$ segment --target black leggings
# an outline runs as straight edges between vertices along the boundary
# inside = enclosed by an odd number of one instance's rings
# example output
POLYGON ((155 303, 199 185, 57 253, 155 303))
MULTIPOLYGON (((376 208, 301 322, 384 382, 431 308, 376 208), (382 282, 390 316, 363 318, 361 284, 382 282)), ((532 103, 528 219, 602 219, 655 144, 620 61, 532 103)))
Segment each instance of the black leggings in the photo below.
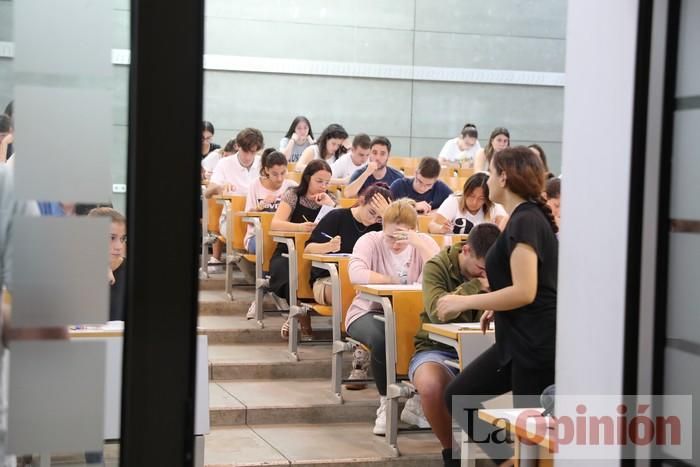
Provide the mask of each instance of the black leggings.
POLYGON ((289 259, 276 252, 270 261, 270 275, 269 286, 270 290, 280 297, 288 301, 290 296, 289 289, 289 259))
POLYGON ((479 419, 476 411, 464 409, 483 409, 482 403, 499 395, 512 391, 515 408, 540 407, 539 396, 546 387, 554 383, 554 368, 544 368, 540 369, 524 368, 513 360, 504 366, 500 366, 500 357, 497 347, 493 345, 474 360, 446 387, 445 399, 448 409, 462 429, 468 433, 470 440, 481 442, 480 446, 492 460, 498 464, 513 456, 512 448, 505 444, 483 442, 496 428, 490 424, 479 419), (468 401, 456 399, 453 413, 453 396, 471 396, 468 401))
POLYGON ((353 321, 347 329, 347 334, 354 339, 364 344, 370 349, 371 359, 371 367, 378 392, 381 396, 385 396, 387 387, 386 370, 385 335, 385 323, 374 318, 375 313, 368 313, 353 321))

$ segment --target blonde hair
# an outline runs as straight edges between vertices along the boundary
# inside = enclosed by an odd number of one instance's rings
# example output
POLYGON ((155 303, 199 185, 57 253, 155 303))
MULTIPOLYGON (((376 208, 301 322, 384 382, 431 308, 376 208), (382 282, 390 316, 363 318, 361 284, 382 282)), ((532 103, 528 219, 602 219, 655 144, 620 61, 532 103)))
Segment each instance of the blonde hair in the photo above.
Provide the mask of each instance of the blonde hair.
POLYGON ((384 225, 389 224, 399 224, 414 228, 418 228, 418 216, 415 207, 416 203, 413 199, 405 198, 401 198, 391 203, 387 208, 383 216, 383 221, 384 225))

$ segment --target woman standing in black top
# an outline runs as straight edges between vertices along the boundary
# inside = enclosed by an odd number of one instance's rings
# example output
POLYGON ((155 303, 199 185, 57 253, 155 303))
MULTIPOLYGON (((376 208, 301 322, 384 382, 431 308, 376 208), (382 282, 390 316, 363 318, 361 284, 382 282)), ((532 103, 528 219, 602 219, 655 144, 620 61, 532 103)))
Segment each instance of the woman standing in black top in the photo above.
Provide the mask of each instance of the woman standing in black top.
MULTIPOLYGON (((445 321, 466 310, 492 310, 484 313, 481 320, 483 331, 495 316, 496 332, 496 344, 472 361, 447 388, 445 396, 448 409, 452 410, 453 396, 481 396, 469 399, 468 407, 478 409, 483 401, 512 390, 515 407, 539 407, 539 395, 547 386, 554 383, 558 241, 556 235, 558 229, 551 212, 541 195, 544 190, 545 170, 541 160, 528 148, 522 146, 505 149, 494 155, 489 168, 490 175, 488 183, 491 201, 504 205, 511 218, 486 257, 486 270, 491 289, 490 293, 466 296, 448 295, 438 301, 438 313, 445 321)), ((483 442, 494 427, 479 420, 475 411, 462 410, 461 408, 453 414, 474 442, 483 442)), ((496 462, 507 462, 513 452, 506 445, 486 442, 480 446, 496 462)))

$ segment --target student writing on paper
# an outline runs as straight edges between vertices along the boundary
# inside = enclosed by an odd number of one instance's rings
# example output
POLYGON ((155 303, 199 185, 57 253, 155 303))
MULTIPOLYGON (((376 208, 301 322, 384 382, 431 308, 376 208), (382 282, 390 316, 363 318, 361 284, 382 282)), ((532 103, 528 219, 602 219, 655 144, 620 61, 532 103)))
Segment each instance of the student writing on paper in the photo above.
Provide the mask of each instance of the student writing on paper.
POLYGON ((346 131, 340 124, 332 124, 325 128, 315 143, 306 148, 297 162, 295 168, 296 172, 300 172, 313 160, 323 160, 332 165, 346 150, 343 144, 344 140, 349 136, 346 131))
POLYGON ((352 174, 358 169, 362 167, 366 164, 369 157, 371 139, 367 134, 359 133, 353 139, 351 149, 335 161, 332 165, 332 183, 340 185, 344 185, 348 183, 352 174))
MULTIPOLYGON (((439 299, 446 294, 471 295, 486 291, 488 287, 485 270, 485 256, 501 231, 493 223, 482 223, 472 230, 467 240, 442 249, 440 253, 427 262, 423 271, 423 292, 425 309, 421 315, 421 324, 426 323, 467 322, 478 322, 482 312, 477 310, 467 310, 447 320, 443 320, 437 313, 437 304, 439 299)), ((409 378, 416 387, 418 395, 413 397, 400 415, 403 422, 425 428, 430 426, 442 445, 445 465, 459 466, 459 456, 452 453, 453 442, 451 417, 444 403, 443 395, 446 387, 457 373, 456 369, 445 364, 445 360, 458 360, 459 357, 455 348, 430 340, 427 332, 419 328, 415 340, 416 352, 409 365, 409 378)))
POLYGON ((410 198, 416 201, 416 210, 421 214, 429 214, 432 210, 440 207, 443 203, 452 193, 452 189, 439 179, 441 168, 440 164, 436 158, 426 157, 421 160, 414 177, 401 178, 393 182, 390 187, 394 199, 398 199, 404 197, 410 198))
MULTIPOLYGON (((382 231, 366 233, 355 244, 349 266, 350 281, 355 284, 410 284, 421 281, 423 269, 426 262, 440 251, 438 245, 429 235, 417 232, 418 219, 413 200, 404 198, 391 203, 384 214, 382 231)), ((383 312, 380 304, 356 297, 347 312, 345 324, 348 335, 364 344, 370 349, 372 370, 380 397, 380 403, 373 431, 376 435, 384 435, 386 431, 386 392, 387 388, 384 323, 374 319, 373 314, 383 312)))
MULTIPOLYGON (((369 232, 382 231, 382 218, 391 200, 391 194, 385 184, 376 184, 365 191, 353 208, 336 209, 328 213, 323 219, 319 221, 306 244, 304 252, 316 254, 341 253, 352 253, 354 247, 359 238, 369 232)), ((316 303, 327 305, 332 305, 332 288, 328 270, 313 267, 310 274, 310 282, 316 303)), ((369 356, 365 350, 359 347, 353 352, 353 361, 351 374, 349 379, 363 380, 368 378, 366 370, 369 364, 369 356)), ((362 389, 366 385, 350 383, 345 386, 349 389, 362 389)))
MULTIPOLYGON (((287 160, 284 154, 271 148, 266 148, 261 157, 261 166, 258 178, 250 185, 246 200, 245 211, 275 212, 279 207, 282 196, 289 188, 298 185, 294 181, 286 178, 287 172, 287 160)), ((250 253, 255 253, 255 238, 253 225, 249 223, 244 240, 244 244, 250 253)), ((220 230, 225 233, 225 224, 220 230)))
MULTIPOLYGON (((299 185, 288 189, 282 197, 278 208, 271 222, 271 230, 309 232, 313 230, 315 226, 314 221, 322 205, 335 206, 335 200, 327 191, 331 176, 331 169, 326 161, 317 159, 310 162, 305 168, 299 185)), ((270 262, 270 290, 280 298, 289 301, 289 267, 288 258, 281 256, 288 251, 286 245, 278 244, 270 262)), ((312 335, 310 318, 307 314, 299 317, 302 334, 302 338, 310 339, 312 335)), ((289 327, 289 320, 282 325, 281 334, 284 339, 288 339, 289 327)))
MULTIPOLYGON (((504 149, 495 154, 490 165, 489 191, 491 200, 503 204, 510 217, 507 225, 487 254, 485 263, 491 292, 477 295, 445 295, 437 301, 437 314, 440 319, 449 320, 467 310, 478 309, 489 310, 480 317, 484 328, 495 317, 496 343, 468 365, 447 387, 445 399, 448 409, 452 411, 453 396, 464 395, 488 399, 512 390, 515 407, 538 407, 539 396, 546 387, 554 383, 555 367, 558 240, 556 236, 558 229, 550 208, 541 196, 544 189, 545 171, 541 159, 525 146, 504 149)), ((460 410, 452 415, 473 441, 475 430, 490 433, 492 427, 479 420, 465 420, 466 411, 460 410)), ((512 449, 484 442, 481 447, 497 464, 507 461, 512 455, 512 449)), ((481 404, 482 400, 474 400, 476 408, 481 404)))

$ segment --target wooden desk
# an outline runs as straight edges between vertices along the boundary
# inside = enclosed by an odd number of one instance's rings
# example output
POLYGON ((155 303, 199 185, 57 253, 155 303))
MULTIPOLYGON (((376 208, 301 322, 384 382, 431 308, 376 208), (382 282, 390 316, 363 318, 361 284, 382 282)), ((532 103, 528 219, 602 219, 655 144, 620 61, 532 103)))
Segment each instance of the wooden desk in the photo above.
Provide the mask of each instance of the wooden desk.
POLYGON ((447 246, 455 244, 467 239, 469 235, 463 234, 429 234, 436 242, 441 248, 447 246))
MULTIPOLYGON (((104 340, 106 348, 105 376, 106 380, 105 391, 104 439, 120 439, 121 403, 123 340, 123 331, 118 329, 86 328, 88 329, 69 329, 69 339, 83 339, 104 340)), ((208 339, 206 335, 200 334, 197 338, 197 354, 195 382, 195 423, 194 430, 195 436, 196 466, 201 467, 203 463, 204 435, 210 432, 209 405, 209 377, 208 354, 208 339)))
POLYGON ((518 420, 520 415, 527 412, 542 413, 544 409, 540 408, 531 408, 527 409, 482 409, 478 411, 479 418, 496 426, 503 428, 515 438, 515 467, 533 466, 550 467, 554 465, 552 453, 556 450, 556 439, 551 435, 554 428, 554 422, 552 417, 528 417, 524 420, 518 420))
POLYGON ((428 227, 434 216, 434 213, 433 213, 425 215, 423 214, 418 214, 418 232, 426 233, 430 233, 428 227))
POLYGON ((350 255, 304 254, 304 259, 310 261, 313 267, 324 269, 328 271, 330 275, 332 290, 332 338, 333 342, 332 357, 332 370, 331 381, 332 389, 338 400, 342 402, 342 393, 341 389, 343 365, 342 356, 344 351, 352 349, 352 345, 345 342, 342 337, 345 315, 355 295, 355 291, 349 279, 349 267, 350 255))
POLYGON ((218 202, 223 204, 226 211, 226 256, 225 291, 232 300, 233 267, 233 263, 236 259, 235 252, 245 250, 243 241, 247 228, 240 216, 235 216, 234 213, 241 212, 245 210, 246 196, 233 194, 225 194, 214 197, 218 202))
POLYGON ((303 314, 304 310, 299 305, 298 298, 313 298, 313 293, 309 284, 311 262, 303 260, 303 252, 305 247, 305 243, 310 236, 310 232, 290 231, 271 231, 270 234, 274 242, 285 244, 288 250, 287 256, 289 261, 289 304, 290 308, 289 315, 290 320, 289 331, 288 349, 291 355, 295 360, 299 360, 298 351, 298 323, 297 319, 298 315, 303 314))
POLYGON ((495 343, 495 333, 493 329, 488 330, 484 335, 479 329, 466 329, 467 325, 477 325, 480 323, 450 323, 446 324, 424 323, 422 329, 428 332, 428 337, 432 340, 452 347, 458 352, 460 369, 464 368, 472 361, 495 343))
MULTIPOLYGON (((393 454, 399 456, 397 443, 398 427, 398 398, 410 395, 410 388, 403 383, 397 383, 397 373, 406 375, 408 371, 408 365, 415 349, 413 339, 420 323, 419 316, 423 309, 423 300, 422 285, 418 284, 410 285, 354 285, 360 297, 373 302, 381 304, 384 312, 383 320, 385 324, 387 383, 387 426, 385 439, 393 454)), ((383 318, 375 316, 378 320, 383 318)))

